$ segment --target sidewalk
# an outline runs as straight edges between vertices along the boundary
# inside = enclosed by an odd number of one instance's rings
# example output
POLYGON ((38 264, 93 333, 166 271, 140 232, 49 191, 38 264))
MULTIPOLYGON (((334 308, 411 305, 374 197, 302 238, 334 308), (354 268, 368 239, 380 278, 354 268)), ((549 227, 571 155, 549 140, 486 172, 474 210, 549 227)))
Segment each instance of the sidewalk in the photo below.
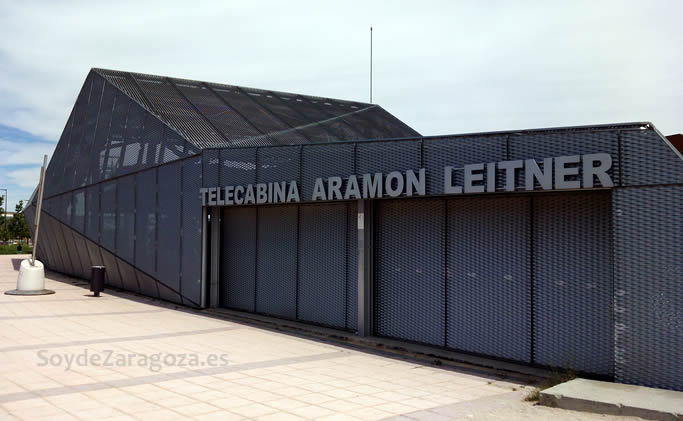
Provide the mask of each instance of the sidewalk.
MULTIPOLYGON (((0 419, 91 420, 170 420, 183 419, 210 420, 393 419, 397 420, 498 419, 501 412, 518 419, 579 419, 565 417, 589 414, 538 407, 521 401, 527 389, 522 385, 474 371, 460 372, 360 351, 216 318, 130 294, 106 290, 101 298, 93 298, 83 282, 48 271, 46 287, 57 291, 54 295, 34 297, 0 295, 0 419)), ((3 291, 15 288, 18 264, 23 256, 0 256, 0 287, 3 291)))

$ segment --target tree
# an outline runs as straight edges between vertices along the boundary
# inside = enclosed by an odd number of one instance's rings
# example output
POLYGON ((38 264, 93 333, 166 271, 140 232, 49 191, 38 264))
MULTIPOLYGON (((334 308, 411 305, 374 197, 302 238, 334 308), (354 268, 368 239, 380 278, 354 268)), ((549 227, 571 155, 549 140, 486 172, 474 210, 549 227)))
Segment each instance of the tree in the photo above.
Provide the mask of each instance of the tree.
POLYGON ((5 213, 3 207, 4 197, 0 196, 0 241, 6 241, 10 238, 10 234, 8 230, 7 222, 5 217, 5 213))
POLYGON ((15 207, 15 213, 12 219, 8 223, 8 229, 9 233, 12 238, 20 238, 24 239, 29 237, 30 235, 23 211, 23 200, 20 200, 15 207))

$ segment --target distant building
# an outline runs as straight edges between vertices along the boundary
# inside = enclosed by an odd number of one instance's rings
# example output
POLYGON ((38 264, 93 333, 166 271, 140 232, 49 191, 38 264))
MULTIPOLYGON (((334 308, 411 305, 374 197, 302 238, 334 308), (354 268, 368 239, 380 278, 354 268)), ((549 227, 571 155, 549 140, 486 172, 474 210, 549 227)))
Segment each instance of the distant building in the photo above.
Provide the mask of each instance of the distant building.
POLYGON ((680 152, 683 153, 683 134, 675 134, 673 135, 667 136, 667 138, 672 145, 680 152))

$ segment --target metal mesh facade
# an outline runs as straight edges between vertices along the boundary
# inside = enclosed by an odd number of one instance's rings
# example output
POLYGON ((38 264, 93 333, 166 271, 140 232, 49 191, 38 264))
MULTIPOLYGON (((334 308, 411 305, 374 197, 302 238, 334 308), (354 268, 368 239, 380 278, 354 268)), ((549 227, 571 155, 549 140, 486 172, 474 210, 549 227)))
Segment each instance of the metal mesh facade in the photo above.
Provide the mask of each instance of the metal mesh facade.
POLYGON ((359 139, 373 139, 391 137, 411 137, 419 134, 377 105, 277 92, 188 80, 99 69, 94 69, 94 73, 100 75, 142 107, 179 133, 193 145, 200 148, 215 146, 251 146, 275 144, 309 143, 359 139))
MULTIPOLYGON (((375 208, 374 334, 546 366, 571 368, 581 372, 619 379, 619 325, 618 290, 619 244, 612 244, 618 225, 613 219, 612 193, 599 192, 504 195, 490 197, 377 201, 375 208)), ((656 156, 656 160, 647 163, 660 182, 683 183, 683 164, 666 143, 653 141, 659 134, 644 124, 464 136, 359 143, 230 149, 220 149, 221 168, 235 173, 235 182, 219 175, 219 185, 292 180, 299 182, 302 201, 309 201, 315 178, 425 168, 428 174, 438 174, 445 164, 457 167, 474 162, 482 162, 604 152, 612 154, 614 164, 608 173, 615 183, 615 194, 637 182, 629 173, 624 150, 633 147, 639 154, 656 156)), ((305 212, 328 204, 300 205, 298 223, 311 227, 303 243, 338 237, 341 226, 333 212, 320 219, 305 212)), ((622 379, 632 383, 639 377, 641 384, 681 389, 681 385, 664 379, 678 374, 669 357, 677 353, 667 346, 679 346, 656 332, 647 348, 666 342, 666 352, 654 353, 656 359, 670 361, 660 372, 647 378, 638 372, 622 379)), ((338 279, 334 284, 317 284, 316 296, 328 303, 338 303, 341 286, 337 245, 320 256, 332 256, 328 279, 338 279)), ((253 228, 247 228, 248 236, 238 235, 258 255, 264 247, 272 258, 288 263, 293 256, 281 254, 295 243, 286 239, 284 248, 260 243, 276 240, 262 235, 256 240, 253 228)), ((317 255, 298 256, 299 280, 296 293, 307 301, 307 275, 316 273, 316 267, 306 267, 317 255)), ((303 316, 309 309, 299 301, 297 319, 338 326, 336 310, 311 317, 303 316)), ((262 208, 273 214, 285 206, 226 208, 223 214, 249 212, 251 226, 262 208)), ((662 282, 667 303, 681 300, 665 289, 680 289, 680 272, 673 272, 673 277, 662 282)), ((427 195, 443 194, 442 179, 427 177, 427 195)), ((680 329, 676 323, 681 311, 672 310, 662 320, 675 320, 664 330, 680 329)), ((290 284, 278 286, 281 299, 292 301, 290 284)), ((347 297, 357 295, 356 283, 346 278, 347 297)), ((243 232, 246 225, 236 218, 230 229, 243 232)), ((251 305, 226 304, 230 307, 259 312, 251 305)), ((347 259, 346 270, 355 274, 356 260, 347 259)), ((253 276, 251 264, 244 264, 246 278, 253 276)), ((631 240, 631 249, 641 250, 644 245, 631 240)), ((670 228, 680 237, 680 228, 671 221, 670 228)), ((523 174, 517 174, 517 186, 524 184, 523 174)), ((259 288, 246 282, 250 294, 259 288)), ((504 176, 499 172, 495 177, 501 185, 504 176)), ((231 282, 240 285, 237 271, 231 282)), ((455 182, 460 184, 462 175, 456 172, 455 182)), ((293 269, 286 269, 291 284, 293 269)), ((231 236, 223 231, 224 244, 231 236)), ((673 201, 668 208, 681 209, 673 201)), ((661 196, 670 200, 670 191, 661 196)), ((347 308, 347 321, 353 310, 347 308)), ((285 317, 292 318, 291 308, 285 317)), ((301 236, 297 247, 302 250, 301 236)))
POLYGON ((254 312, 345 329, 355 329, 357 309, 355 302, 357 294, 355 257, 357 250, 355 232, 355 202, 342 202, 327 204, 295 205, 254 207, 227 207, 222 210, 221 233, 221 305, 229 308, 254 312))
POLYGON ((631 188, 616 191, 613 196, 613 215, 615 246, 615 378, 621 382, 683 390, 683 314, 680 306, 683 301, 683 185, 671 186, 631 188))
POLYGON ((446 328, 445 305, 445 252, 444 247, 445 217, 444 200, 383 201, 379 202, 376 210, 375 279, 375 330, 378 335, 393 337, 437 345, 444 345, 446 328))
MULTIPOLYGON (((681 390, 681 382, 683 250, 683 158, 647 123, 423 138, 377 105, 98 69, 91 71, 79 93, 48 168, 38 256, 49 269, 88 279, 91 265, 106 265, 106 284, 194 307, 202 304, 202 210, 199 188, 290 181, 298 183, 302 204, 226 207, 221 211, 219 289, 221 306, 351 330, 356 330, 359 312, 357 202, 347 201, 312 203, 311 196, 315 178, 427 169, 426 198, 374 200, 372 277, 374 334, 522 362, 573 369, 626 382, 681 390), (517 175, 517 192, 484 196, 444 197, 443 166, 455 167, 454 182, 460 184, 465 164, 595 153, 608 152, 614 161, 609 173, 615 188, 596 192, 519 193, 525 181, 521 170, 517 175)), ((34 198, 25 213, 30 222, 35 211, 34 198)), ((500 187, 504 174, 494 174, 500 187)))
MULTIPOLYGON (((204 184, 256 182, 256 160, 263 163, 257 180, 276 181, 281 177, 300 178, 298 150, 278 150, 235 149, 230 155, 218 150, 200 151, 207 146, 281 145, 390 137, 416 136, 416 132, 376 105, 298 95, 94 68, 88 75, 72 110, 46 173, 44 212, 63 224, 45 228, 46 238, 39 250, 52 269, 85 278, 89 277, 89 255, 96 250, 88 250, 88 260, 81 252, 86 238, 97 247, 98 260, 107 266, 107 282, 112 285, 194 306, 199 306, 201 289, 202 213, 199 189, 204 184)), ((31 215, 34 208, 30 205, 26 215, 31 215)))
POLYGON ((584 193, 573 195, 551 195, 535 199, 533 205, 533 249, 535 361, 548 366, 570 367, 583 372, 613 376, 613 285, 610 210, 610 196, 604 193, 584 193))
POLYGON ((531 336, 532 299, 531 290, 531 201, 530 197, 468 198, 448 200, 446 206, 447 233, 446 238, 447 280, 446 284, 447 334, 446 343, 448 347, 515 360, 530 362, 532 349, 531 336))

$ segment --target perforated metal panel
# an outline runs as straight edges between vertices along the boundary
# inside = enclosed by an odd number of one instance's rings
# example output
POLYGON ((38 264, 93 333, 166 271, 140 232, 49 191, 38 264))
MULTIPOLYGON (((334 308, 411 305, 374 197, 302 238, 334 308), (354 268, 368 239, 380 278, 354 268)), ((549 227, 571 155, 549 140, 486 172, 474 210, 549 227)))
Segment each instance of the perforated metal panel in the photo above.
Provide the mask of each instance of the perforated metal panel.
POLYGON ((219 289, 221 296, 221 305, 225 307, 248 311, 255 311, 256 275, 256 256, 258 252, 256 242, 257 230, 256 221, 257 207, 225 207, 222 214, 221 271, 221 284, 219 289))
POLYGON ((660 135, 652 130, 639 130, 622 132, 622 146, 624 165, 624 186, 683 183, 683 161, 677 156, 672 147, 664 143, 660 135))
POLYGON ((72 187, 77 187, 86 185, 90 183, 89 175, 92 164, 91 157, 94 144, 95 133, 102 97, 104 81, 101 77, 91 72, 89 78, 93 81, 89 92, 87 109, 85 113, 85 119, 83 123, 83 131, 78 154, 73 158, 77 160, 72 187))
POLYGON ((92 146, 89 160, 90 166, 89 172, 90 182, 93 183, 103 180, 104 173, 106 149, 112 121, 113 112, 115 105, 117 92, 116 88, 108 84, 104 84, 103 94, 100 105, 93 146, 92 146))
POLYGON ((197 304, 189 301, 183 298, 178 292, 171 289, 163 284, 158 282, 157 286, 159 293, 159 297, 164 300, 186 305, 197 306, 197 304))
POLYGON ((186 155, 191 155, 192 153, 186 149, 187 143, 179 134, 174 131, 169 129, 164 129, 164 137, 161 144, 161 155, 160 160, 164 163, 168 163, 179 159, 186 155))
POLYGON ((39 251, 41 251, 42 256, 48 256, 47 264, 44 260, 43 262, 51 270, 58 271, 62 268, 61 257, 58 253, 56 247, 56 239, 52 231, 52 227, 54 218, 44 211, 42 211, 41 219, 40 223, 41 225, 40 229, 42 233, 38 242, 39 251))
POLYGON ((118 173, 119 175, 126 174, 139 170, 145 167, 142 162, 143 154, 142 134, 147 113, 138 105, 133 103, 130 107, 127 117, 124 143, 122 151, 120 166, 118 173))
POLYGON ((41 229, 43 234, 38 241, 43 243, 49 251, 49 258, 51 265, 49 269, 59 272, 64 272, 64 266, 61 255, 58 249, 59 246, 57 240, 56 234, 54 232, 54 225, 57 220, 45 212, 42 213, 41 220, 41 229))
POLYGON ((162 77, 147 75, 132 75, 148 99, 154 104, 155 110, 166 121, 188 139, 191 139, 194 143, 203 147, 224 143, 225 139, 198 113, 196 109, 173 85, 170 80, 162 77))
POLYGON ((668 389, 683 390, 683 313, 681 305, 683 297, 683 186, 632 188, 615 191, 613 196, 615 239, 615 339, 616 369, 615 376, 618 381, 668 389))
POLYGON ((120 92, 118 92, 116 98, 114 105, 104 158, 103 167, 102 178, 107 179, 118 175, 120 166, 120 161, 124 144, 127 118, 128 112, 133 103, 127 96, 120 92))
POLYGON ((75 248, 71 234, 71 230, 62 223, 58 221, 55 225, 55 230, 59 239, 59 243, 62 249, 62 255, 65 266, 65 274, 73 274, 78 277, 80 277, 82 273, 82 268, 80 260, 75 252, 75 248))
POLYGON ((85 242, 90 260, 91 266, 99 266, 104 264, 100 251, 100 248, 93 242, 85 238, 85 242))
POLYGON ((131 291, 137 292, 141 292, 137 279, 135 272, 134 267, 126 262, 122 259, 115 257, 116 258, 119 271, 121 278, 121 282, 122 288, 131 291))
POLYGON ((99 240, 100 224, 100 208, 99 185, 91 186, 86 188, 86 205, 85 228, 86 235, 90 240, 97 241, 99 240))
POLYGON ((502 161, 506 159, 506 137, 498 135, 490 136, 466 137, 444 139, 425 139, 424 144, 424 167, 429 168, 427 179, 427 188, 428 194, 443 194, 444 188, 443 168, 449 166, 454 168, 452 181, 454 185, 463 186, 464 165, 476 163, 485 163, 502 161))
POLYGON ((136 232, 135 263, 136 267, 150 274, 156 274, 156 215, 157 189, 156 168, 136 174, 136 232))
POLYGON ((263 313, 291 319, 296 318, 297 276, 297 237, 298 213, 296 204, 283 206, 272 206, 258 207, 257 232, 258 251, 257 258, 256 285, 256 312, 263 313))
POLYGON ((85 190, 84 189, 73 192, 73 212, 71 226, 79 232, 83 234, 85 227, 84 225, 85 221, 85 190))
POLYGON ((85 82, 81 90, 73 111, 74 116, 69 130, 68 143, 63 159, 61 176, 57 179, 59 187, 59 192, 70 190, 74 184, 74 177, 78 165, 82 162, 79 155, 83 132, 84 121, 88 108, 88 99, 92 84, 92 77, 88 77, 85 82))
MULTIPOLYGON (((256 148, 248 148, 246 149, 226 149, 220 150, 220 186, 256 184, 256 148)), ((208 187, 214 187, 217 185, 210 185, 208 180, 204 179, 204 185, 208 187)))
POLYGON ((202 161, 200 157, 186 159, 183 161, 182 204, 182 253, 181 257, 182 271, 182 284, 181 289, 183 296, 197 303, 200 302, 201 281, 202 219, 202 212, 201 199, 199 191, 202 185, 202 161))
POLYGON ((66 226, 62 227, 65 232, 65 236, 67 239, 68 249, 75 271, 74 275, 83 279, 90 279, 90 263, 87 249, 80 234, 74 230, 66 226))
POLYGON ((219 154, 219 150, 209 150, 202 154, 204 177, 204 182, 206 186, 214 187, 219 185, 219 168, 221 167, 220 163, 219 154))
POLYGON ((304 320, 327 325, 346 328, 347 261, 346 228, 347 218, 347 205, 342 204, 310 205, 302 205, 299 210, 300 214, 298 262, 298 318, 304 320))
POLYGON ((180 290, 179 278, 180 266, 180 226, 181 222, 180 207, 180 196, 181 180, 179 163, 172 163, 159 167, 158 172, 159 187, 158 198, 158 249, 157 261, 160 263, 157 268, 158 280, 174 290, 180 290))
POLYGON ((116 181, 101 184, 101 205, 100 210, 101 214, 100 244, 104 247, 110 250, 115 250, 115 245, 116 239, 115 235, 116 225, 116 181))
POLYGON ((44 236, 43 239, 48 241, 47 242, 52 251, 56 265, 52 269, 61 273, 67 273, 70 269, 70 264, 64 261, 64 240, 63 242, 61 231, 58 226, 59 223, 57 219, 53 217, 48 217, 42 227, 44 236))
POLYGON ((119 288, 123 288, 123 285, 116 258, 113 254, 103 248, 100 248, 100 252, 103 260, 103 263, 106 269, 105 272, 105 280, 106 284, 115 287, 119 288))
POLYGON ((347 232, 346 242, 347 244, 347 286, 346 307, 347 313, 346 328, 355 331, 358 326, 358 249, 357 203, 355 202, 347 202, 347 224, 346 228, 347 232))
POLYGON ((300 153, 300 148, 288 146, 286 147, 275 147, 259 149, 257 153, 258 165, 257 175, 259 183, 288 181, 298 180, 300 163, 299 159, 300 153))
POLYGON ((445 202, 441 200, 388 200, 376 202, 375 210, 375 333, 379 335, 438 345, 445 345, 445 254, 444 250, 445 218, 445 202))
POLYGON ((117 209, 116 232, 116 255, 129 262, 134 262, 135 252, 135 242, 134 238, 135 232, 135 179, 133 175, 120 178, 116 181, 118 185, 117 192, 117 209))
POLYGON ((522 361, 531 360, 531 197, 507 197, 502 198, 461 198, 448 200, 447 265, 448 270, 447 297, 447 346, 455 349, 522 361))
POLYGON ((238 112, 228 105, 226 101, 215 95, 211 89, 207 85, 200 82, 176 79, 173 80, 176 86, 184 94, 223 136, 230 140, 237 140, 253 136, 257 136, 261 134, 243 117, 238 112))
MULTIPOLYGON (((213 90, 234 109, 244 116, 248 116, 248 120, 258 132, 263 134, 276 133, 288 129, 287 125, 273 116, 270 112, 254 101, 250 95, 236 87, 210 84, 213 90)), ((271 144, 275 141, 266 135, 261 138, 257 138, 250 141, 250 145, 271 144)), ((304 140, 301 135, 297 135, 299 139, 299 143, 304 140)))
POLYGON ((344 177, 355 173, 354 160, 355 145, 351 144, 340 144, 338 145, 332 145, 305 147, 302 151, 302 158, 301 193, 304 200, 309 200, 312 196, 313 191, 316 179, 321 176, 324 179, 331 176, 344 177))
POLYGON ((141 140, 143 147, 141 161, 144 167, 151 167, 162 162, 162 142, 164 138, 164 124, 151 114, 146 114, 144 124, 141 135, 141 140))
MULTIPOLYGON (((609 153, 613 159, 612 167, 608 172, 615 185, 618 185, 620 169, 618 138, 618 132, 610 130, 591 131, 587 130, 578 130, 573 132, 556 131, 518 134, 511 134, 509 138, 509 159, 537 159, 541 168, 543 158, 596 153, 609 153)), ((517 183, 519 187, 524 185, 524 176, 523 171, 518 171, 517 183)), ((567 180, 580 180, 582 176, 582 169, 579 165, 579 176, 568 176, 567 180)), ((596 186, 599 186, 599 181, 596 181, 596 186)), ((518 187, 518 191, 523 188, 518 187)))
POLYGON ((534 305, 535 361, 540 364, 611 376, 614 372, 613 311, 613 284, 610 209, 610 193, 578 193, 537 197, 534 201, 534 305))
POLYGON ((357 145, 356 162, 356 169, 358 174, 373 173, 379 172, 388 173, 392 171, 404 171, 408 169, 417 171, 421 166, 421 142, 411 141, 405 142, 380 142, 360 143, 357 145))
POLYGON ((160 297, 158 286, 158 282, 154 279, 141 271, 135 269, 135 272, 141 293, 147 296, 165 299, 169 301, 180 302, 180 299, 172 300, 174 299, 169 300, 167 296, 160 297))
POLYGON ((221 306, 240 310, 273 314, 319 324, 354 330, 357 324, 356 205, 352 201, 333 204, 273 206, 263 208, 253 207, 226 207, 222 209, 221 276, 221 306), (292 246, 282 248, 282 241, 292 246), (258 292, 255 284, 258 270, 258 292), (296 217, 297 207, 301 215, 296 217), (297 219, 300 225, 297 232, 297 219), (278 300, 284 300, 283 306, 278 300))

